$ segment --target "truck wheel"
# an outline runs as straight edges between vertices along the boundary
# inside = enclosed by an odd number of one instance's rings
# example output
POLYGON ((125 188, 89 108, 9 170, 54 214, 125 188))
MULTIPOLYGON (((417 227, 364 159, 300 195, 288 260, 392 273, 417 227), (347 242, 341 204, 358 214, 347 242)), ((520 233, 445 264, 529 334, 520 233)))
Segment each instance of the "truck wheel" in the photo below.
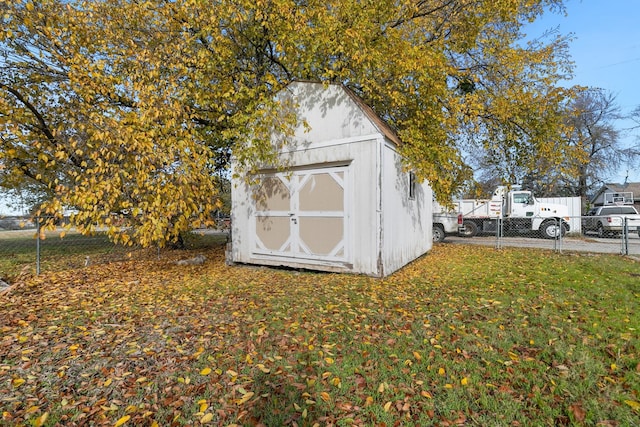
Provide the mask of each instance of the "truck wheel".
POLYGON ((598 225, 597 232, 598 237, 603 238, 607 236, 606 232, 604 230, 603 225, 599 223, 598 225))
POLYGON ((433 238, 433 242, 436 243, 442 242, 445 238, 445 233, 443 227, 440 225, 434 225, 433 228, 432 232, 433 238))
POLYGON ((464 221, 463 224, 465 231, 461 233, 462 238, 463 237, 472 237, 476 236, 478 232, 478 228, 476 224, 476 223, 469 221, 464 221))
POLYGON ((542 223, 540 230, 544 238, 553 239, 557 238, 560 234, 564 235, 565 228, 559 225, 554 221, 546 221, 542 223))

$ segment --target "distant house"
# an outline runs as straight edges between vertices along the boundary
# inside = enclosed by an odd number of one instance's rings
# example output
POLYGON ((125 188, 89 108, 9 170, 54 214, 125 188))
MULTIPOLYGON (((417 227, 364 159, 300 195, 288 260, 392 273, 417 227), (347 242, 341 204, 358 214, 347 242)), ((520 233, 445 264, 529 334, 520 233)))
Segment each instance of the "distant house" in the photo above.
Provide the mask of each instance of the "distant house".
POLYGON ((432 249, 432 192, 429 184, 417 182, 413 173, 404 170, 398 148, 400 140, 393 130, 352 92, 343 86, 306 82, 294 82, 278 95, 295 101, 294 113, 309 126, 299 126, 292 141, 278 154, 287 160, 288 170, 280 171, 273 167, 266 167, 251 180, 234 179, 232 189, 232 246, 230 252, 232 262, 363 274, 380 277, 387 275, 432 249))
POLYGON ((614 204, 622 204, 635 206, 636 210, 640 211, 640 182, 638 183, 615 184, 615 183, 604 184, 590 200, 591 205, 596 206, 600 206, 614 204))

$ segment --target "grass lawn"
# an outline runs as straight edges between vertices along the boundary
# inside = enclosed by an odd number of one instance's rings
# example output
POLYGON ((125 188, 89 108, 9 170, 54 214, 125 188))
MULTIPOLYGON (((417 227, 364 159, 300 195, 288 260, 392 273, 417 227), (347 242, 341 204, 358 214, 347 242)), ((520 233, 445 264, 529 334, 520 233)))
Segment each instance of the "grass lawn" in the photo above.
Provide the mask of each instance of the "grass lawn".
POLYGON ((385 426, 402 425, 537 426, 572 425, 625 426, 640 425, 640 262, 614 255, 564 255, 528 249, 506 249, 440 244, 424 257, 386 279, 225 265, 221 248, 206 251, 205 265, 179 266, 172 261, 201 252, 174 251, 160 258, 152 256, 45 274, 22 282, 0 296, 0 405, 2 425, 142 425, 385 426))

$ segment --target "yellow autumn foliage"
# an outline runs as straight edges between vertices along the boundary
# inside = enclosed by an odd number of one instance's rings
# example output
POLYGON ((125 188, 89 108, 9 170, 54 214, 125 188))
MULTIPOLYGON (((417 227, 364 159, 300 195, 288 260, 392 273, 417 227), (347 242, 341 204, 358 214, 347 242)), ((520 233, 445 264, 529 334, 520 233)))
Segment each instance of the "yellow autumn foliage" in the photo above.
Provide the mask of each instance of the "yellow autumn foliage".
POLYGON ((243 173, 265 163, 275 163, 271 135, 291 136, 297 117, 282 117, 274 94, 293 80, 307 79, 346 84, 372 106, 400 135, 408 167, 432 184, 440 199, 446 199, 471 173, 461 153, 473 143, 523 165, 530 160, 530 151, 555 161, 571 154, 561 142, 563 109, 572 92, 555 85, 570 69, 564 53, 565 40, 559 37, 547 44, 522 42, 521 28, 548 8, 562 8, 562 0, 529 0, 457 2, 441 1, 280 0, 160 1, 0 0, 0 44, 5 54, 0 70, 0 187, 25 189, 43 196, 42 213, 59 214, 65 206, 76 210, 71 220, 85 233, 104 226, 112 238, 125 244, 164 245, 177 239, 181 232, 205 224, 219 205, 220 175, 233 151, 243 173))

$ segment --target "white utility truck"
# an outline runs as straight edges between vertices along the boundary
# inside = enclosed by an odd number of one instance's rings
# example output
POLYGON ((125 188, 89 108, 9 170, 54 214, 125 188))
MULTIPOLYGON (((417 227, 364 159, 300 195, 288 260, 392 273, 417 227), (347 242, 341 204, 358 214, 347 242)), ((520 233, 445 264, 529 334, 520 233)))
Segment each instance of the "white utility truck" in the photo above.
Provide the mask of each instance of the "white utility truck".
POLYGON ((565 234, 569 231, 569 217, 568 208, 563 205, 539 202, 533 195, 531 191, 522 190, 520 186, 512 186, 510 190, 507 186, 500 186, 494 192, 491 199, 462 199, 453 201, 454 208, 445 215, 442 208, 435 206, 433 219, 434 227, 434 242, 436 238, 436 227, 446 231, 447 223, 450 228, 454 220, 461 236, 472 237, 481 232, 495 232, 501 221, 504 233, 538 233, 541 237, 553 239, 565 234))

